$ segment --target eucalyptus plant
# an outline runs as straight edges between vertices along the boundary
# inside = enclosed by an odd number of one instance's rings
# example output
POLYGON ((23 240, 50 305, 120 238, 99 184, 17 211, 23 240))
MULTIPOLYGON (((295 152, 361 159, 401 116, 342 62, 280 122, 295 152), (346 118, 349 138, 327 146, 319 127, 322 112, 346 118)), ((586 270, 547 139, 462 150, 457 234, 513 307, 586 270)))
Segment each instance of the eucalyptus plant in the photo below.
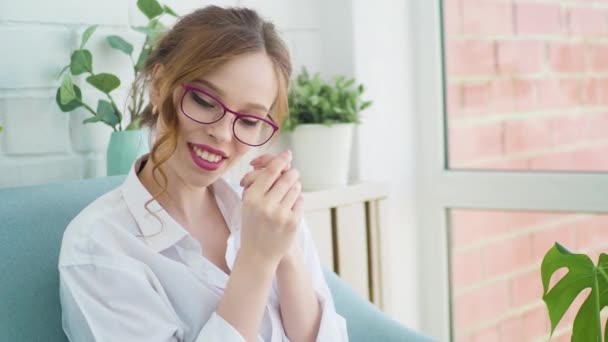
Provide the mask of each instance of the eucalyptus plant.
MULTIPOLYGON (((603 253, 600 256, 596 266, 586 254, 574 254, 558 243, 555 244, 544 257, 541 267, 541 272, 543 287, 543 300, 547 306, 551 323, 551 335, 560 321, 577 296, 585 289, 590 287, 591 291, 579 309, 574 320, 571 339, 572 342, 602 342, 601 319, 600 313, 603 307, 608 306, 608 255, 603 253), (568 268, 568 273, 549 290, 550 277, 560 268, 568 268)), ((604 341, 608 341, 608 322, 603 336, 604 341)))
MULTIPOLYGON (((111 127, 115 131, 122 131, 123 113, 116 103, 111 93, 121 85, 119 77, 111 73, 93 71, 93 55, 86 47, 87 42, 97 29, 97 24, 87 28, 82 35, 79 49, 72 52, 69 64, 61 70, 59 77, 63 77, 61 84, 56 93, 56 101, 60 109, 64 112, 70 112, 81 107, 92 114, 92 117, 85 119, 83 123, 103 122, 111 127), (86 83, 104 94, 105 98, 98 101, 96 106, 90 106, 83 97, 81 89, 74 83, 73 76, 83 75, 87 75, 86 83)), ((178 16, 172 9, 165 5, 161 5, 157 0, 137 0, 137 7, 149 20, 147 25, 142 27, 132 27, 135 31, 145 34, 145 41, 136 57, 133 45, 123 38, 116 35, 107 36, 106 40, 110 47, 120 51, 128 56, 132 65, 135 78, 137 80, 150 53, 162 35, 166 32, 166 27, 159 21, 163 15, 178 16)), ((130 124, 123 129, 128 130, 139 129, 139 123, 145 104, 143 85, 133 82, 129 95, 128 111, 130 116, 130 124)))
POLYGON ((283 126, 284 130, 291 131, 300 124, 318 124, 331 125, 337 123, 360 123, 359 114, 373 103, 362 100, 361 96, 364 91, 363 84, 356 85, 355 79, 347 79, 342 76, 336 77, 333 84, 327 82, 317 73, 311 76, 304 66, 301 72, 291 83, 288 94, 289 108, 289 114, 283 126))

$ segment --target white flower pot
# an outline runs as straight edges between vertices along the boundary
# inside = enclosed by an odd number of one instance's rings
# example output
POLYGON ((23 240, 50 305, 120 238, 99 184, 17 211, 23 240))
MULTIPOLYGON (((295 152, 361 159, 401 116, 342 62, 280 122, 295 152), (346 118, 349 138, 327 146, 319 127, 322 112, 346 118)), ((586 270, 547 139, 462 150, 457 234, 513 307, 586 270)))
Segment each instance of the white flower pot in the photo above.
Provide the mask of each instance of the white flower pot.
POLYGON ((288 136, 293 155, 293 166, 300 171, 300 181, 304 190, 312 191, 347 185, 348 181, 351 149, 355 124, 349 123, 329 126, 318 124, 301 124, 288 136))

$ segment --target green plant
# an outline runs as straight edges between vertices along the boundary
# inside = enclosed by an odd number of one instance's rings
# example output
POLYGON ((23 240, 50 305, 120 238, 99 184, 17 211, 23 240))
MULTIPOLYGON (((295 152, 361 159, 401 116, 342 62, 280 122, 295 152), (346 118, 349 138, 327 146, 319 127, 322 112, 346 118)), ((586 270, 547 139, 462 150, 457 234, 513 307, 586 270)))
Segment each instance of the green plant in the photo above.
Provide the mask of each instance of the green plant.
MULTIPOLYGON (((103 122, 111 127, 115 131, 122 131, 123 114, 116 103, 111 93, 120 86, 121 82, 116 75, 109 73, 95 73, 92 66, 93 57, 90 51, 85 48, 87 42, 97 28, 97 24, 87 28, 83 33, 79 49, 72 52, 69 64, 61 70, 59 77, 63 76, 62 82, 56 94, 56 101, 62 112, 70 112, 78 108, 82 107, 94 116, 82 121, 86 123, 103 122), (95 109, 87 104, 83 98, 81 89, 74 82, 71 76, 76 76, 87 73, 86 83, 103 93, 107 99, 99 100, 95 109)), ((137 80, 152 49, 167 29, 159 20, 162 15, 166 14, 177 17, 176 13, 166 5, 161 6, 156 0, 137 0, 137 7, 150 20, 145 27, 132 27, 135 31, 145 34, 145 40, 139 52, 137 60, 134 59, 133 50, 133 45, 120 36, 113 35, 106 37, 107 42, 111 48, 121 51, 128 55, 132 64, 135 78, 137 80)), ((142 85, 135 81, 130 89, 128 110, 130 115, 130 123, 124 130, 139 129, 139 120, 145 107, 144 90, 142 85)))
MULTIPOLYGON (((551 324, 551 333, 552 335, 557 325, 580 292, 590 287, 591 291, 579 310, 574 320, 571 341, 576 342, 602 342, 600 313, 603 307, 608 306, 608 255, 603 253, 599 257, 598 264, 594 265, 591 259, 586 254, 574 254, 558 243, 555 244, 544 257, 541 267, 541 272, 543 287, 543 300, 548 308, 551 324), (560 268, 568 268, 568 273, 562 278, 549 290, 549 285, 552 275, 560 268)), ((608 341, 608 325, 605 330, 604 341, 608 341)))
POLYGON ((289 108, 289 113, 282 128, 291 132, 297 125, 310 123, 330 125, 337 123, 359 123, 359 113, 372 105, 372 101, 364 101, 360 98, 365 89, 362 84, 356 85, 354 79, 346 79, 342 76, 335 78, 333 85, 323 80, 317 72, 312 78, 305 67, 291 84, 288 94, 289 108))

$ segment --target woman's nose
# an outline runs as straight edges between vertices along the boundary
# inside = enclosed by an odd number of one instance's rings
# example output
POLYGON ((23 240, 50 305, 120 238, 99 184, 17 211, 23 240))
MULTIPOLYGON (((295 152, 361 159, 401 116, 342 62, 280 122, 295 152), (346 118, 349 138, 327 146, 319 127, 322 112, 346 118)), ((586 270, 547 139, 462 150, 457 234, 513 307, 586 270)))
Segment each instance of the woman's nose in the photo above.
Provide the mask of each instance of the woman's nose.
POLYGON ((214 123, 207 125, 207 131, 209 135, 215 137, 219 141, 229 141, 232 137, 232 127, 235 117, 229 113, 226 113, 220 120, 214 123))

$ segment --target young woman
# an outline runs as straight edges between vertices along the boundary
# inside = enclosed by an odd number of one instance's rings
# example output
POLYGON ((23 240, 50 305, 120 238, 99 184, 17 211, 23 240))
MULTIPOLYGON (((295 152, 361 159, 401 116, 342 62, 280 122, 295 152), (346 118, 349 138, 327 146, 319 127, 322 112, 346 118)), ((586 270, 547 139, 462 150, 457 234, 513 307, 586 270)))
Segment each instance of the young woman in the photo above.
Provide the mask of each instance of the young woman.
POLYGON ((324 279, 315 246, 308 229, 302 220, 302 200, 298 172, 290 166, 291 156, 289 151, 276 155, 262 155, 251 162, 253 168, 241 181, 241 187, 229 185, 221 176, 251 149, 264 145, 274 137, 287 111, 287 86, 291 71, 289 53, 270 22, 263 21, 253 10, 212 6, 198 10, 182 18, 161 40, 147 61, 142 80, 147 84, 152 104, 141 121, 154 135, 151 152, 137 160, 122 185, 94 201, 71 222, 64 235, 59 263, 63 327, 70 341, 344 341, 348 340, 345 320, 335 312, 332 298, 324 279))

